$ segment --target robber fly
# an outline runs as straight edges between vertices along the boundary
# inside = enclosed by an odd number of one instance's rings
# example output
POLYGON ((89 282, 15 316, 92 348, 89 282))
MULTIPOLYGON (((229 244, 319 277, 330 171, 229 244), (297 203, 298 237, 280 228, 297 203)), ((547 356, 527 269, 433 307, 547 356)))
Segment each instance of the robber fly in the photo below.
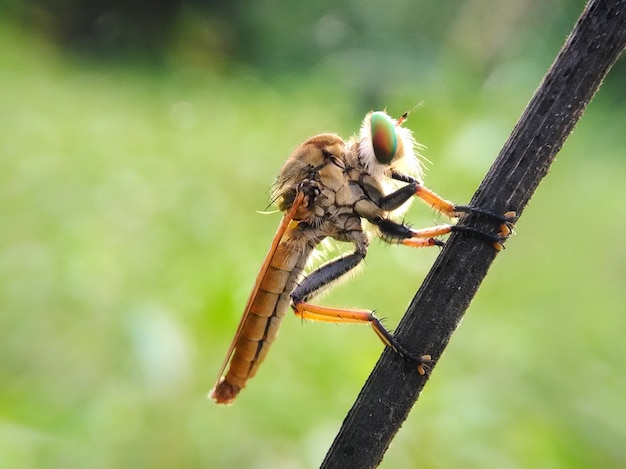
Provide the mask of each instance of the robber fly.
MULTIPOLYGON (((466 228, 448 224, 417 230, 392 219, 415 195, 438 211, 452 218, 471 211, 493 216, 478 209, 456 205, 442 198, 424 186, 417 145, 409 129, 401 127, 408 114, 394 120, 384 112, 376 111, 365 116, 358 135, 346 141, 332 132, 308 138, 294 150, 281 169, 272 191, 272 198, 280 210, 285 212, 257 278, 233 340, 220 370, 220 376, 210 395, 217 403, 231 403, 246 384, 257 372, 277 334, 280 323, 290 306, 301 319, 370 324, 382 342, 401 355, 415 361, 420 374, 424 373, 423 365, 430 361, 429 355, 415 356, 409 353, 382 324, 372 311, 323 307, 308 302, 315 296, 356 267, 366 256, 370 236, 364 229, 364 220, 374 226, 376 234, 384 241, 414 247, 443 246, 436 237, 455 231, 472 231, 466 228), (303 271, 314 250, 326 237, 353 244, 354 251, 336 258, 304 276, 303 271)), ((507 231, 497 236, 484 233, 499 249, 501 240, 508 235, 507 231)), ((511 220, 511 214, 493 217, 504 226, 511 220)))

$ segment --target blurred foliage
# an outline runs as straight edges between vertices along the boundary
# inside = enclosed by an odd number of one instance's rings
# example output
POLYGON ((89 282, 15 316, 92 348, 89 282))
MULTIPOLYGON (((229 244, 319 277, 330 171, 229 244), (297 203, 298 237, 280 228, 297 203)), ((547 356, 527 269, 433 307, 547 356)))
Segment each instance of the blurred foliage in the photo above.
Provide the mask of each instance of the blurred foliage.
MULTIPOLYGON (((5 2, 6 19, 0 23, 0 209, 2 216, 0 263, 0 454, 2 467, 317 467, 382 347, 368 328, 304 324, 288 316, 265 365, 232 407, 220 408, 205 400, 280 216, 254 213, 267 208, 267 190, 286 156, 303 138, 330 129, 348 137, 369 109, 385 107, 396 115, 423 101, 407 123, 427 149, 429 186, 459 203, 470 198, 575 21, 581 4, 566 1, 498 3, 474 0, 456 4, 324 2, 296 7, 287 2, 171 3, 166 16, 152 6, 147 20, 136 2, 126 18, 120 2, 112 23, 126 26, 93 41, 89 25, 66 15, 87 10, 88 2, 5 2), (81 35, 63 26, 82 23, 81 35)), ((416 407, 388 453, 382 467, 625 467, 626 373, 625 357, 626 201, 621 185, 626 175, 624 59, 589 108, 519 223, 517 235, 500 255, 416 407)), ((373 242, 364 273, 324 298, 323 303, 375 308, 394 325, 438 252, 404 250, 373 242)), ((416 226, 430 226, 437 216, 417 203, 406 216, 416 226)), ((92 3, 96 24, 112 3, 92 3)))
MULTIPOLYGON (((191 0, 169 0, 160 2, 111 0, 0 0, 11 17, 62 46, 82 55, 101 59, 126 60, 136 63, 161 63, 168 57, 185 64, 211 69, 230 69, 235 63, 253 67, 256 73, 275 80, 299 80, 302 74, 319 74, 353 91, 352 98, 367 108, 389 100, 386 94, 398 89, 411 90, 432 78, 432 72, 442 59, 463 70, 463 80, 453 80, 464 92, 488 80, 499 80, 497 74, 503 62, 513 63, 520 60, 518 73, 525 73, 529 61, 541 66, 552 59, 581 10, 581 2, 570 0, 495 2, 480 0, 468 0, 461 2, 416 2, 404 0, 356 2, 347 0, 299 3, 286 0, 235 0, 227 2, 191 0)), ((623 83, 610 77, 605 85, 626 100, 623 83)), ((623 77, 626 67, 620 64, 623 77)))

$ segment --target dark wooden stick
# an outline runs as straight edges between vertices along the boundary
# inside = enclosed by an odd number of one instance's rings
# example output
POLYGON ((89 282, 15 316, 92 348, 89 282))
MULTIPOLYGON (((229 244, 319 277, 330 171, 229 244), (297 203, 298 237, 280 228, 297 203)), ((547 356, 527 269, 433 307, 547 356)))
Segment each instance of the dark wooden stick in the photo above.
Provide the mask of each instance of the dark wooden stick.
MULTIPOLYGON (((501 152, 472 199, 471 204, 498 214, 513 210, 520 214, 549 168, 556 154, 597 90, 603 79, 626 45, 626 0, 592 0, 588 4, 567 40, 514 129, 501 152)), ((450 239, 417 293, 397 330, 397 339, 417 355, 430 354, 435 361, 439 359, 496 255, 495 249, 483 240, 463 233, 455 233, 450 239)), ((417 373, 415 366, 387 349, 375 367, 346 418, 321 467, 326 468, 370 468, 378 466, 391 441, 417 399, 428 378, 417 373)), ((473 214, 459 220, 462 224, 483 229, 494 229, 491 225, 473 214)))

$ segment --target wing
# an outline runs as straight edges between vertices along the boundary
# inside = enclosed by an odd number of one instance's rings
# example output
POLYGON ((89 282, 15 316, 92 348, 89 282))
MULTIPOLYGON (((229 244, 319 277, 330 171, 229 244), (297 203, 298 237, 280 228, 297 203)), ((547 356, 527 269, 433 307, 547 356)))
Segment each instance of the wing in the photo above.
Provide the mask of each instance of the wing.
POLYGON ((304 193, 298 192, 294 201, 290 209, 283 217, 275 234, 270 247, 255 281, 253 288, 245 307, 243 315, 240 321, 234 337, 230 345, 226 356, 220 368, 216 384, 218 384, 232 356, 234 351, 250 313, 250 309, 259 290, 262 281, 265 276, 275 254, 277 248, 285 232, 294 219, 295 214, 301 206, 305 198, 304 193))

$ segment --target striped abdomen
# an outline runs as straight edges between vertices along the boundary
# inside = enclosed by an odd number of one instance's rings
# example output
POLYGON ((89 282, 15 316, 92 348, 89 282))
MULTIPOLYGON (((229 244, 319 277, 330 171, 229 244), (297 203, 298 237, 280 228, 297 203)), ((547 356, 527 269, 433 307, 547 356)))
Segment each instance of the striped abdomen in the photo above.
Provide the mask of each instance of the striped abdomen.
POLYGON ((296 285, 312 249, 302 237, 292 236, 294 232, 290 230, 279 244, 265 274, 258 282, 243 318, 227 372, 209 395, 219 403, 227 403, 232 401, 238 393, 256 373, 259 366, 263 361, 272 343, 277 335, 279 326, 289 307, 290 301, 290 294, 296 285))

